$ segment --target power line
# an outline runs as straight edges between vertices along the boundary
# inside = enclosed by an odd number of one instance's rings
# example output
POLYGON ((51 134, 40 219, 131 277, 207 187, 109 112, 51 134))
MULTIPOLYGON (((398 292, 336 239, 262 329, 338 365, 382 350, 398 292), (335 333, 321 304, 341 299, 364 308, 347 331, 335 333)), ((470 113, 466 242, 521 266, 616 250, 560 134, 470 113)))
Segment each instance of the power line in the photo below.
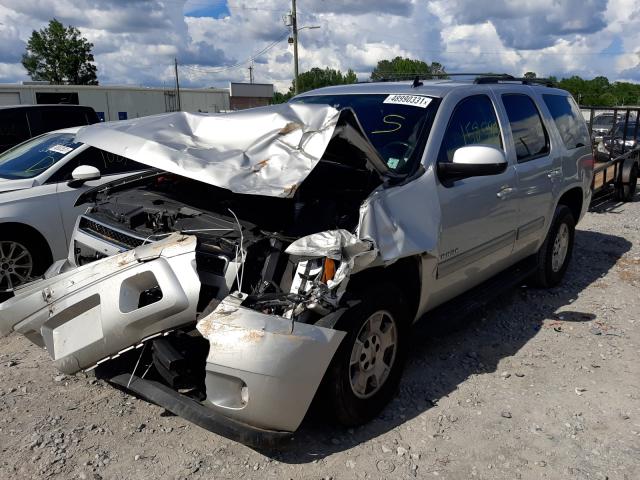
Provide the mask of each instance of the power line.
POLYGON ((236 63, 232 65, 218 68, 214 69, 207 69, 200 67, 192 65, 181 65, 181 68, 185 68, 199 72, 204 73, 214 74, 219 73, 230 70, 240 68, 244 68, 244 65, 255 60, 257 58, 276 46, 279 43, 286 38, 289 34, 288 30, 285 34, 258 52, 244 60, 236 63))

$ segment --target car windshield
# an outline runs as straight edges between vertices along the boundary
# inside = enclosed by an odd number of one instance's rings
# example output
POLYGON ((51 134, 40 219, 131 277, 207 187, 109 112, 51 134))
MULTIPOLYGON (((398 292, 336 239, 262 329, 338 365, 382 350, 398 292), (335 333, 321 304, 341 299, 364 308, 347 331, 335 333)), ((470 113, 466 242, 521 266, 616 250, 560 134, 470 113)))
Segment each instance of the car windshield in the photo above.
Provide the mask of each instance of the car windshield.
POLYGON ((637 136, 640 136, 640 126, 636 133, 636 126, 635 122, 628 122, 626 129, 626 136, 625 134, 624 123, 617 126, 613 136, 623 138, 624 135, 628 139, 632 139, 635 131, 637 136))
POLYGON ((327 104, 337 109, 352 108, 370 141, 377 150, 389 169, 397 173, 409 173, 419 158, 428 133, 426 129, 435 113, 437 103, 433 98, 422 95, 398 94, 351 94, 349 95, 324 95, 301 97, 292 100, 293 103, 327 104))
POLYGON ((13 179, 33 178, 55 164, 62 158, 83 144, 75 141, 75 135, 71 133, 49 133, 29 140, 5 152, 0 155, 0 178, 13 179))
POLYGON ((614 119, 613 115, 600 115, 595 118, 594 119, 593 124, 594 126, 603 127, 610 127, 614 124, 614 119))

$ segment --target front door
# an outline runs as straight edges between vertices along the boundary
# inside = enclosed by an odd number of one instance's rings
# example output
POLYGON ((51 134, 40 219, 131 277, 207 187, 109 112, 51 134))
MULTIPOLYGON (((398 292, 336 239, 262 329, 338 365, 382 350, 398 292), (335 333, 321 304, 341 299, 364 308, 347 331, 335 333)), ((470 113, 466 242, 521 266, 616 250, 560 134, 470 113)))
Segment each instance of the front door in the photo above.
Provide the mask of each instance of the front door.
MULTIPOLYGON (((449 183, 439 181, 438 190, 441 208, 441 228, 438 251, 437 290, 444 292, 447 298, 438 298, 438 304, 480 282, 503 268, 512 251, 516 235, 515 226, 517 219, 517 203, 516 198, 517 182, 514 164, 510 161, 507 169, 500 174, 467 178, 449 183)), ((456 149, 464 146, 478 144, 495 146, 504 150, 503 129, 500 124, 493 101, 488 95, 474 95, 463 99, 456 105, 444 135, 437 162, 451 162, 456 149)))

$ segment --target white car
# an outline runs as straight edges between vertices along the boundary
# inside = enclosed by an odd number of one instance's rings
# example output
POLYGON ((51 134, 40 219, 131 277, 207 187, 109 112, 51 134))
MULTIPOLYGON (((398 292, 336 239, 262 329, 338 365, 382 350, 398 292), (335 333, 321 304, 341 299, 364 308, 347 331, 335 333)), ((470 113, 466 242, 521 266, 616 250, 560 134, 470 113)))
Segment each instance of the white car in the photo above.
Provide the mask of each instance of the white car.
POLYGON ((66 258, 68 251, 69 240, 77 218, 86 208, 74 206, 78 196, 88 189, 125 176, 133 171, 150 168, 138 163, 76 141, 75 135, 81 127, 74 127, 50 132, 28 140, 0 154, 0 294, 10 290, 43 273, 55 259, 66 258))

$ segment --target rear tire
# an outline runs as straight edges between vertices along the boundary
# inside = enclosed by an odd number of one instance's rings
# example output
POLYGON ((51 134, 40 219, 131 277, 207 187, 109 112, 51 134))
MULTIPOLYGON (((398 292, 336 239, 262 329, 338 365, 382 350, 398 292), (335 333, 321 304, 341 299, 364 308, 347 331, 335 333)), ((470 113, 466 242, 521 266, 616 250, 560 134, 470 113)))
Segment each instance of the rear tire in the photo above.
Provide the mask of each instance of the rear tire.
POLYGON ((382 283, 370 287, 361 297, 361 302, 346 312, 338 322, 334 329, 345 330, 347 334, 335 355, 328 369, 323 382, 321 398, 329 413, 340 423, 346 426, 355 426, 365 423, 375 417, 387 404, 395 394, 403 371, 408 344, 408 332, 410 325, 409 311, 401 290, 392 284, 382 283))
POLYGON ((537 253, 537 269, 535 273, 532 277, 532 283, 536 286, 543 288, 549 288, 555 286, 560 283, 569 265, 572 253, 575 234, 575 222, 571 210, 565 205, 561 204, 557 206, 550 229, 544 242, 537 253))

